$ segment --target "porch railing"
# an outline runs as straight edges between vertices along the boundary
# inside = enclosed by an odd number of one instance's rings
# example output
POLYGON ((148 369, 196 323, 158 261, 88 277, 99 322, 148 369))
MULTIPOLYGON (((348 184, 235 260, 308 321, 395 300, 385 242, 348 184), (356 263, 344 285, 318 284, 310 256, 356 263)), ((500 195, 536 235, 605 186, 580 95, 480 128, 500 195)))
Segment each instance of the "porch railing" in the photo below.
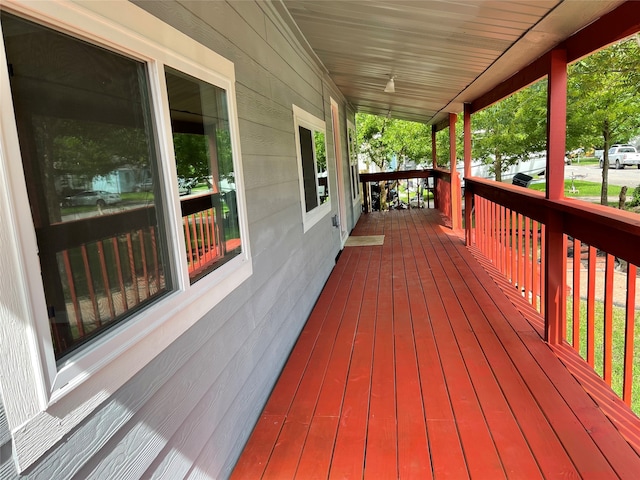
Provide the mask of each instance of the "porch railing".
MULTIPOLYGON (((439 169, 426 169, 424 170, 408 170, 388 172, 370 173, 359 173, 360 181, 363 186, 363 209, 366 214, 372 210, 371 199, 371 184, 376 183, 417 179, 420 181, 428 182, 424 188, 434 195, 434 207, 442 211, 445 215, 450 217, 452 211, 450 190, 451 176, 450 171, 439 169)), ((418 200, 417 207, 424 207, 423 201, 418 194, 418 200)), ((409 209, 412 206, 410 201, 407 202, 409 209)), ((428 199, 426 207, 430 206, 428 199)))
POLYGON ((640 412, 640 382, 634 374, 634 358, 636 354, 635 323, 640 320, 640 299, 636 288, 637 266, 640 262, 640 215, 572 199, 548 200, 540 193, 520 187, 469 177, 465 181, 465 218, 467 243, 475 246, 544 317, 546 337, 551 343, 566 340, 636 412, 640 412))

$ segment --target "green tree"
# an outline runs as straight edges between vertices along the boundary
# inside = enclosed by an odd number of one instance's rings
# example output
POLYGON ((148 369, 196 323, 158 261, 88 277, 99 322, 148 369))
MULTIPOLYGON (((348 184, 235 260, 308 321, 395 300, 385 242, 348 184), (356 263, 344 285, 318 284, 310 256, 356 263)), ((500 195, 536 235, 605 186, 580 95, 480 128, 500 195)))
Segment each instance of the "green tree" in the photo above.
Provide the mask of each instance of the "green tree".
POLYGON ((604 150, 602 175, 601 204, 608 205, 608 171, 609 167, 608 148, 615 143, 624 143, 640 131, 640 98, 637 94, 640 77, 640 48, 637 39, 632 38, 618 43, 597 52, 569 66, 568 77, 568 139, 579 138, 585 145, 602 146, 604 150))
POLYGON ((212 175, 211 162, 215 160, 218 166, 218 173, 221 179, 233 180, 233 162, 230 133, 228 129, 220 128, 215 131, 216 140, 214 160, 211 159, 209 138, 204 134, 174 133, 173 137, 176 162, 177 176, 194 180, 198 182, 208 181, 208 177, 212 175))
POLYGON ((524 159, 531 153, 544 150, 546 146, 546 100, 547 84, 544 80, 516 93, 473 115, 472 119, 473 137, 472 158, 481 160, 485 163, 491 164, 490 170, 494 173, 497 181, 501 181, 503 172, 513 165, 524 159))
POLYGON ((398 167, 406 160, 412 160, 419 164, 427 163, 431 157, 431 127, 421 123, 392 119, 386 117, 359 113, 356 117, 357 133, 357 142, 359 146, 359 152, 366 156, 368 164, 374 164, 381 170, 387 170, 394 156, 398 161, 398 167))
POLYGON ((174 133, 173 138, 176 163, 177 176, 185 178, 193 178, 201 181, 210 175, 209 153, 207 137, 198 134, 174 133))
POLYGON ((36 141, 42 157, 50 161, 57 170, 67 173, 86 176, 90 178, 106 175, 119 167, 126 165, 144 165, 148 163, 149 149, 144 131, 139 129, 101 123, 65 119, 36 117, 34 121, 37 134, 36 141))

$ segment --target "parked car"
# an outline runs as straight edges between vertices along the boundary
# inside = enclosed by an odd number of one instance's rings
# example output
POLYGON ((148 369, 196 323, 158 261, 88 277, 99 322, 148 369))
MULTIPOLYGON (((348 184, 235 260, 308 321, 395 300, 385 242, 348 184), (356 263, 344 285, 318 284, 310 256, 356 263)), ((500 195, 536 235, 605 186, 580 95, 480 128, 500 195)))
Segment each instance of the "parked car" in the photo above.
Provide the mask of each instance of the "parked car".
POLYGON ((104 207, 108 205, 113 205, 121 202, 120 194, 103 191, 98 191, 88 190, 64 197, 63 206, 95 206, 104 207))
MULTIPOLYGON (((634 146, 626 144, 622 145, 615 144, 611 147, 608 152, 609 166, 618 169, 623 168, 628 165, 636 165, 640 170, 640 153, 637 152, 634 146)), ((603 167, 604 159, 601 159, 599 163, 601 169, 603 167)))
POLYGON ((596 158, 601 162, 602 162, 604 154, 604 150, 600 149, 596 149, 595 151, 594 149, 594 157, 596 158))
MULTIPOLYGON (((179 195, 183 196, 184 195, 190 194, 192 189, 195 185, 195 180, 191 179, 187 179, 182 177, 178 177, 178 187, 179 195)), ((149 192, 153 190, 153 183, 152 179, 148 179, 144 181, 137 184, 134 189, 135 192, 149 192)))
POLYGON ((149 178, 137 184, 136 185, 134 189, 135 192, 148 192, 152 190, 153 188, 153 183, 152 179, 149 178))
POLYGON ((181 177, 178 177, 178 191, 180 196, 186 195, 190 194, 192 189, 198 183, 193 179, 189 179, 181 177))

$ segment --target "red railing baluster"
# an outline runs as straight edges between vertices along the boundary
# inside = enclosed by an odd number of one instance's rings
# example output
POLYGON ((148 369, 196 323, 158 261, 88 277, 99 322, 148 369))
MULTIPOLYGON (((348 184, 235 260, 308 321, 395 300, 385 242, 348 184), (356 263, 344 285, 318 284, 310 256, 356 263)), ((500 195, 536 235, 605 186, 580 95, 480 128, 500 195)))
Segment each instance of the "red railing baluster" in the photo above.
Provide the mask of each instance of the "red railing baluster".
POLYGON ((496 206, 494 202, 488 201, 489 215, 489 242, 488 246, 489 258, 495 267, 496 262, 495 261, 496 237, 496 206))
POLYGON ((203 221, 205 222, 204 229, 206 241, 206 246, 205 250, 206 254, 206 261, 208 262, 214 258, 213 249, 211 243, 211 233, 209 217, 209 210, 203 211, 203 221))
POLYGON ((524 276, 524 254, 522 244, 523 246, 523 233, 522 229, 523 219, 523 215, 518 213, 516 217, 517 235, 517 245, 518 249, 517 264, 517 280, 518 288, 519 292, 523 292, 524 276))
POLYGON ((100 317, 98 301, 95 294, 93 283, 93 278, 90 269, 90 265, 86 245, 82 244, 80 248, 82 256, 89 296, 93 309, 94 317, 94 321, 97 327, 101 327, 101 317, 100 317))
POLYGON ((499 204, 495 204, 496 214, 496 233, 497 237, 496 250, 495 264, 497 269, 502 272, 501 266, 502 260, 502 226, 501 207, 499 204))
POLYGON ((503 207, 496 203, 497 225, 497 236, 498 234, 496 265, 500 272, 504 273, 503 266, 504 226, 503 211, 503 207))
POLYGON ((185 242, 187 250, 187 260, 189 271, 195 268, 192 247, 191 237, 189 224, 190 220, 189 221, 189 216, 185 216, 183 219, 185 242))
POLYGON ((201 252, 201 257, 204 263, 208 262, 208 257, 206 248, 204 231, 203 218, 203 212, 198 212, 199 225, 198 232, 200 240, 201 248, 202 254, 201 252))
POLYGON ((496 226, 495 217, 495 206, 492 202, 487 200, 487 214, 488 226, 487 251, 487 256, 491 262, 495 265, 494 257, 493 252, 495 248, 495 230, 496 226))
POLYGON ((546 271, 545 267, 546 259, 546 240, 545 232, 546 228, 544 224, 541 224, 540 249, 541 247, 540 260, 540 312, 543 317, 545 316, 545 299, 546 271))
POLYGON ((510 216, 507 209, 505 207, 501 207, 503 223, 503 229, 502 227, 503 236, 503 240, 502 271, 505 276, 507 275, 508 265, 509 261, 508 252, 510 248, 509 244, 510 238, 510 216))
POLYGON ((482 198, 482 238, 482 250, 484 254, 488 257, 488 230, 489 226, 488 215, 488 201, 482 198))
POLYGON ((160 274, 158 253, 157 249, 156 234, 156 227, 151 227, 150 231, 152 250, 153 254, 154 268, 154 273, 156 281, 156 287, 157 289, 155 293, 161 290, 160 274))
POLYGON ((195 215, 190 216, 192 221, 191 225, 191 235, 194 242, 194 246, 193 250, 195 257, 194 263, 197 269, 201 267, 201 261, 199 248, 199 244, 197 234, 197 225, 196 227, 197 220, 195 215))
POLYGON ((487 201, 479 196, 476 196, 476 205, 480 205, 480 209, 476 211, 480 212, 480 218, 476 217, 476 229, 481 231, 481 239, 480 244, 481 250, 486 257, 487 255, 487 243, 488 245, 487 234, 488 225, 487 216, 487 201), (477 223, 480 222, 480 225, 477 223))
POLYGON ((510 247, 511 255, 509 265, 509 279, 511 283, 515 285, 515 274, 517 267, 517 236, 515 228, 515 219, 517 218, 517 214, 514 210, 510 210, 510 227, 511 249, 510 247))
POLYGON ((581 242, 574 237, 573 242, 573 286, 572 325, 573 330, 572 335, 572 344, 574 349, 578 352, 580 352, 580 295, 581 251, 581 242))
POLYGON ((104 250, 104 244, 102 240, 96 243, 99 260, 102 276, 103 284, 111 318, 111 320, 116 317, 113 301, 111 294, 110 283, 109 281, 105 255, 104 250))
POLYGON ((79 337, 84 337, 84 328, 82 315, 76 291, 68 250, 64 250, 62 253, 65 270, 69 286, 70 295, 76 318, 76 324, 79 337))
POLYGON ((526 299, 530 301, 531 283, 531 256, 530 252, 531 244, 531 238, 530 240, 531 231, 530 218, 525 216, 524 235, 524 252, 523 254, 525 259, 524 266, 524 295, 526 299))
POLYGON ((138 233, 141 254, 140 259, 141 257, 141 262, 143 270, 143 279, 145 288, 146 298, 150 298, 150 289, 148 272, 145 247, 144 236, 143 230, 139 230, 138 233))
POLYGON ((615 260, 612 255, 607 254, 605 265, 604 306, 604 328, 603 377, 606 383, 611 385, 612 379, 612 349, 613 327, 613 296, 614 270, 615 260))
POLYGON ((588 290, 587 299, 587 363, 593 368, 595 364, 595 300, 596 262, 597 252, 594 246, 589 246, 588 257, 588 271, 587 286, 588 290))
POLYGON ((503 275, 506 275, 507 269, 507 253, 509 238, 509 234, 508 219, 507 212, 505 207, 501 206, 501 212, 502 226, 501 230, 502 236, 502 245, 501 260, 502 266, 501 270, 503 273, 503 275))
POLYGON ((634 375, 633 369, 634 355, 635 313, 636 315, 635 306, 636 286, 637 268, 635 264, 628 263, 627 280, 626 312, 625 319, 625 341, 624 360, 623 399, 626 404, 631 406, 632 398, 632 391, 634 375))
POLYGON ((134 295, 136 303, 134 304, 140 304, 140 296, 139 291, 138 278, 135 263, 135 258, 133 249, 133 245, 131 233, 127 233, 126 238, 127 242, 127 246, 129 258, 129 264, 131 273, 132 285, 134 291, 134 295))
POLYGON ((121 300, 123 312, 126 312, 128 308, 127 294, 124 282, 123 274, 120 256, 119 247, 119 241, 117 237, 112 237, 112 247, 114 250, 114 254, 115 262, 121 297, 121 300))
POLYGON ((539 260, 538 249, 539 240, 538 233, 539 224, 536 220, 531 223, 533 227, 532 236, 532 297, 531 301, 533 308, 539 311, 538 296, 540 289, 540 268, 538 265, 538 258, 539 260))

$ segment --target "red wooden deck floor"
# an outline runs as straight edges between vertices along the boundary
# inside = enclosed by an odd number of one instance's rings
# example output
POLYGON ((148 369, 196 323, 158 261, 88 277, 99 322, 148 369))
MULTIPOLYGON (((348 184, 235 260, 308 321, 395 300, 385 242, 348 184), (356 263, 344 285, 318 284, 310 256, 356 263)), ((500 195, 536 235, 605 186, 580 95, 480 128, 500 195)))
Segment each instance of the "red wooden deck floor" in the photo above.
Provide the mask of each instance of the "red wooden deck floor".
POLYGON ((353 235, 385 235, 384 245, 345 248, 281 375, 233 474, 233 479, 344 478, 396 479, 463 478, 489 479, 508 478, 640 478, 640 422, 593 373, 583 367, 569 346, 551 348, 541 340, 541 320, 519 297, 450 230, 442 227, 438 213, 427 209, 365 215, 358 224, 353 235))

